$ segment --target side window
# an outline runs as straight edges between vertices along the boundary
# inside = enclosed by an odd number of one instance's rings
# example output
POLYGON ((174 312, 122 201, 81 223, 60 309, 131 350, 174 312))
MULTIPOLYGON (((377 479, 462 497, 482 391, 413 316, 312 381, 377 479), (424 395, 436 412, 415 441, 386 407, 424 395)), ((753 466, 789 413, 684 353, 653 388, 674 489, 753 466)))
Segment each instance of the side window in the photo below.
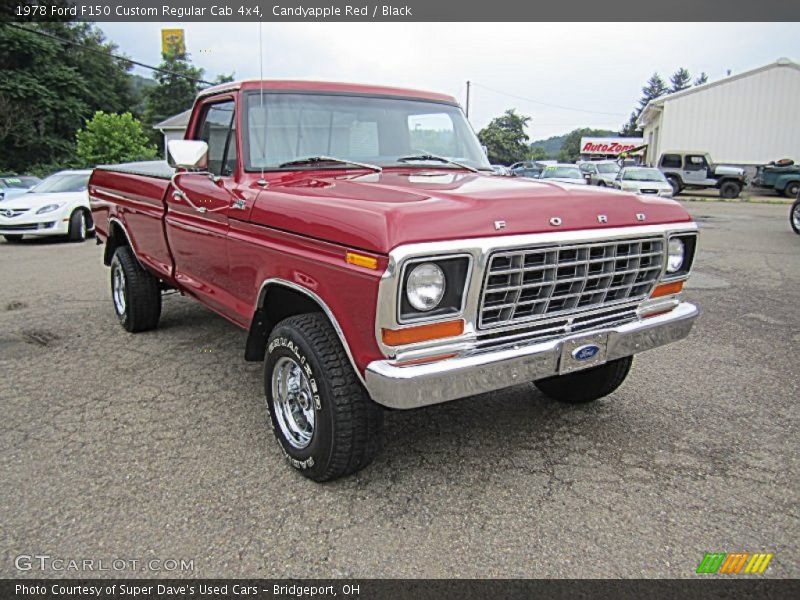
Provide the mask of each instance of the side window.
POLYGON ((660 166, 666 168, 681 168, 681 159, 680 155, 674 154, 666 154, 662 156, 662 157, 660 166))
POLYGON ((237 162, 235 126, 235 102, 231 100, 208 106, 196 134, 196 139, 205 141, 209 146, 208 159, 208 171, 219 176, 229 176, 234 173, 237 162))
POLYGON ((704 156, 696 155, 688 155, 686 158, 686 170, 703 170, 707 167, 706 161, 704 156))

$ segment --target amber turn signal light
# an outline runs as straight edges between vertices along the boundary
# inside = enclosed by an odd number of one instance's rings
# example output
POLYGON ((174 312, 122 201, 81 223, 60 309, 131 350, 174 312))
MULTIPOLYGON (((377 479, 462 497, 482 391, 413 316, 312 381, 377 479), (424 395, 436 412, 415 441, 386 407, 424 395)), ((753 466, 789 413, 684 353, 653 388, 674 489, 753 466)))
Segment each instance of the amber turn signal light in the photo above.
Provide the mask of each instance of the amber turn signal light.
POLYGON ((464 320, 454 320, 440 323, 428 324, 394 330, 390 329, 382 329, 381 334, 382 339, 385 344, 391 346, 396 346, 461 335, 464 330, 464 320))
POLYGON ((346 261, 347 263, 371 269, 377 269, 378 263, 376 258, 353 252, 346 252, 346 261))
POLYGON ((651 294, 651 298, 656 298, 679 293, 682 291, 684 283, 683 281, 676 281, 658 285, 651 294))

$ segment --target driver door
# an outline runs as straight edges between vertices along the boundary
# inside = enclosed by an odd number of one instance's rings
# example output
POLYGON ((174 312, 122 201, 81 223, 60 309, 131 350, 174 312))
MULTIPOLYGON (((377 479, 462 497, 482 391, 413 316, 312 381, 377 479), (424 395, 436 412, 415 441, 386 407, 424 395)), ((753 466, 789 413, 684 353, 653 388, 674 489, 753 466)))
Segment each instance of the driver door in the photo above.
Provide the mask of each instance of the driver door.
POLYGON ((705 157, 701 155, 686 155, 683 174, 683 179, 686 184, 702 184, 706 182, 707 176, 707 163, 705 157))
POLYGON ((208 144, 208 173, 183 172, 177 175, 174 181, 179 190, 171 189, 167 197, 166 233, 175 263, 175 276, 185 290, 215 309, 227 315, 233 315, 233 300, 228 292, 230 285, 227 239, 229 224, 229 212, 233 199, 232 193, 238 158, 236 134, 236 101, 232 98, 215 99, 200 108, 201 116, 188 139, 202 140, 208 144))

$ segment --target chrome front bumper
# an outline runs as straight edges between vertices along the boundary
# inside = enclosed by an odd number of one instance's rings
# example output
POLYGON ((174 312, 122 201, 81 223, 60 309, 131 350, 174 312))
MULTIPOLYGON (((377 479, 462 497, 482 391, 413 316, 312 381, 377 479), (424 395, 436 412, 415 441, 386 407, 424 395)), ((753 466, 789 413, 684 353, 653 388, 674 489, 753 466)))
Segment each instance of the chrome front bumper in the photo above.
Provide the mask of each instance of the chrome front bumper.
POLYGON ((373 400, 382 405, 397 409, 409 409, 434 404, 496 390, 525 382, 530 382, 558 374, 562 344, 574 338, 582 338, 598 333, 607 333, 607 362, 684 339, 689 333, 700 310, 692 303, 682 302, 668 313, 617 326, 595 330, 534 344, 459 356, 437 362, 410 366, 397 366, 386 360, 373 361, 367 367, 365 375, 366 387, 373 400))

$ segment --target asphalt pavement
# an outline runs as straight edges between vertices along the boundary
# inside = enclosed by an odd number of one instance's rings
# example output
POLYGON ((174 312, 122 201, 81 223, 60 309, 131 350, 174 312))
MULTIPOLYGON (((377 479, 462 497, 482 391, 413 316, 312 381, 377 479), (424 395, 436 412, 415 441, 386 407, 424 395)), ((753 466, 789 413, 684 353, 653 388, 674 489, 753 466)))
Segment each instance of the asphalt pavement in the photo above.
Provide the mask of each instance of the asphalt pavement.
POLYGON ((387 577, 691 577, 706 552, 774 552, 765 577, 800 577, 798 422, 800 356, 800 237, 790 232, 787 206, 701 202, 686 204, 701 226, 700 251, 686 296, 704 311, 688 340, 637 356, 630 378, 612 395, 589 406, 564 406, 544 398, 531 384, 416 411, 386 413, 386 448, 369 468, 349 478, 320 486, 288 468, 267 424, 260 365, 243 362, 245 334, 188 298, 167 296, 159 330, 130 336, 116 322, 100 246, 47 241, 0 245, 0 540, 0 576, 387 577), (136 567, 95 572, 19 569, 17 557, 38 555, 69 560, 137 561, 136 567), (151 559, 194 561, 186 571, 142 570, 151 559))

